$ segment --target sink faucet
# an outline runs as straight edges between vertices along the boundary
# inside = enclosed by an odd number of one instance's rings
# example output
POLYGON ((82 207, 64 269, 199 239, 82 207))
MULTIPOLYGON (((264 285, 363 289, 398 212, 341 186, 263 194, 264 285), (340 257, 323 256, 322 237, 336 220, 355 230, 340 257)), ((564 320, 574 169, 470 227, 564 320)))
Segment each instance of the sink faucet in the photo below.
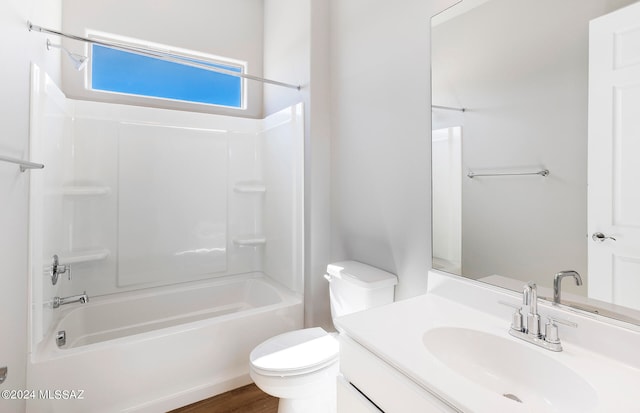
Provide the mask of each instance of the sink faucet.
POLYGON ((515 312, 513 318, 509 334, 513 336, 534 344, 549 350, 558 352, 562 350, 562 346, 558 336, 558 328, 557 323, 577 328, 577 324, 567 320, 560 319, 555 317, 547 316, 548 320, 545 326, 543 335, 541 331, 540 314, 538 313, 537 296, 537 287, 535 283, 531 281, 524 286, 523 293, 522 308, 516 305, 500 301, 500 303, 515 308, 515 312), (526 311, 526 317, 521 313, 522 309, 526 311))
POLYGON ((560 303, 561 293, 561 282, 562 278, 569 276, 574 278, 577 286, 581 286, 583 283, 580 274, 577 272, 572 270, 563 271, 559 272, 554 276, 553 289, 553 301, 558 304, 560 303))
POLYGON ((53 298, 53 308, 57 308, 63 305, 78 302, 84 304, 88 302, 89 298, 85 291, 83 294, 73 296, 65 297, 57 297, 57 296, 53 298))
POLYGON ((537 285, 531 281, 525 285, 523 292, 523 305, 528 308, 526 323, 525 328, 525 332, 531 336, 536 337, 540 337, 540 317, 537 308, 537 285))

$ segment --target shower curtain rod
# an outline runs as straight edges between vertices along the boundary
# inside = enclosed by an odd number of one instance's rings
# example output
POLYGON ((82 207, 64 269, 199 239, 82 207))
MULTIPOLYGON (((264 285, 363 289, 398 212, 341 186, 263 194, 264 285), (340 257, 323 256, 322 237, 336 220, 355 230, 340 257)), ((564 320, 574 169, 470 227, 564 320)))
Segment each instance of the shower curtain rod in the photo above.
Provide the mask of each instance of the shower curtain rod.
POLYGON ((211 71, 233 76, 293 89, 300 90, 301 86, 282 82, 242 73, 240 73, 211 66, 194 61, 191 57, 146 48, 127 45, 77 36, 35 25, 28 21, 28 27, 29 31, 35 31, 59 36, 74 40, 98 45, 135 53, 167 61, 211 71))
POLYGON ((24 172, 29 169, 40 169, 45 168, 43 164, 36 163, 24 160, 9 157, 5 156, 0 156, 0 161, 7 162, 19 165, 20 172, 24 172))

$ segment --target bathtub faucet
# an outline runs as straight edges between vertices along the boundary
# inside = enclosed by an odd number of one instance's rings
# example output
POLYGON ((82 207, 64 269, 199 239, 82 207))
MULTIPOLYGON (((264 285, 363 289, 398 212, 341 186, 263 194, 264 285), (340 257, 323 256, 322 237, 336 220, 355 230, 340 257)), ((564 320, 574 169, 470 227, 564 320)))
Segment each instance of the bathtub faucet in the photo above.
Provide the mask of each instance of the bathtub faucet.
POLYGON ((88 302, 89 298, 85 291, 83 294, 73 296, 65 297, 53 297, 53 308, 57 308, 63 305, 72 303, 79 302, 83 304, 88 302))

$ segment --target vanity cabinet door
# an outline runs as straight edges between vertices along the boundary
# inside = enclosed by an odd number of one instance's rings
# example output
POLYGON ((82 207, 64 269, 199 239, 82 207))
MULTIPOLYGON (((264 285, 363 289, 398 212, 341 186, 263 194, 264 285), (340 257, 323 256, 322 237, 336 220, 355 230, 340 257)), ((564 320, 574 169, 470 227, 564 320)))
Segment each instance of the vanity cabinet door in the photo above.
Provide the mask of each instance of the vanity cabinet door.
MULTIPOLYGON (((341 406, 341 402, 352 404, 354 395, 348 393, 346 401, 338 396, 338 413, 364 412, 405 413, 409 412, 432 413, 462 413, 446 401, 436 396, 424 388, 419 386, 405 375, 356 342, 342 333, 339 338, 340 344, 340 367, 343 378, 358 389, 358 390, 349 385, 354 392, 360 392, 370 400, 369 407, 377 406, 377 410, 349 410, 348 406, 352 405, 341 406)), ((344 388, 338 392, 346 390, 344 388)))
POLYGON ((365 397, 341 376, 339 376, 337 383, 337 413, 379 413, 383 411, 379 409, 365 397))

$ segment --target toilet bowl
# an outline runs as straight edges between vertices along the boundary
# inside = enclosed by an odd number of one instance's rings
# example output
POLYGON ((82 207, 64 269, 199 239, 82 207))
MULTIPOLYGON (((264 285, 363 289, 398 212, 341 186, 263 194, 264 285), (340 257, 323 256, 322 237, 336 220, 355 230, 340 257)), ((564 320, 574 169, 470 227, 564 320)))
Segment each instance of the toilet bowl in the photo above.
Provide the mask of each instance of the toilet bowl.
POLYGON ((306 412, 311 413, 328 413, 335 412, 335 381, 339 370, 338 363, 339 352, 337 339, 321 328, 309 328, 285 333, 267 340, 255 348, 250 355, 250 375, 257 386, 265 392, 280 399, 278 413, 306 412))
MULTIPOLYGON (((339 348, 336 334, 327 332, 319 326, 285 333, 271 338, 257 346, 250 354, 250 375, 257 386, 265 392, 280 399, 278 413, 336 413, 336 381, 339 370, 339 348)), ((397 282, 396 276, 376 268, 354 261, 345 261, 328 265, 326 277, 330 284, 330 297, 332 318, 393 302, 394 289, 397 282)))

